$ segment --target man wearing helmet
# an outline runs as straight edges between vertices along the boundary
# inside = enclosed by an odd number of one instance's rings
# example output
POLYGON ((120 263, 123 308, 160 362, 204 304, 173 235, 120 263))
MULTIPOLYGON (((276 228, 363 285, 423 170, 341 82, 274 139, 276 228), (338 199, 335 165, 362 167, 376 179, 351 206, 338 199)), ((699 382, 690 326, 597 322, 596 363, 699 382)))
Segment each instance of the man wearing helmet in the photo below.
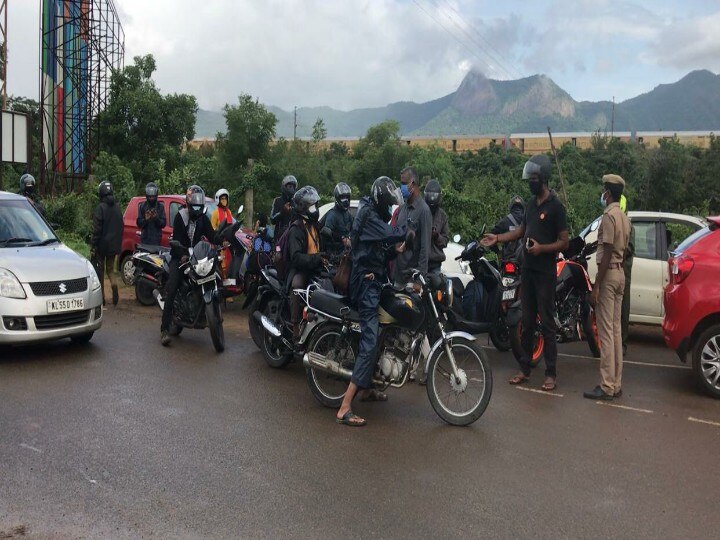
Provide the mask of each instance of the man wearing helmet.
POLYGON ((357 308, 360 315, 361 334, 359 351, 355 361, 352 378, 340 408, 336 415, 336 422, 355 427, 366 425, 366 421, 352 412, 351 405, 356 394, 360 391, 362 400, 386 401, 388 397, 372 388, 372 378, 377 360, 376 349, 379 331, 378 308, 383 284, 388 282, 387 265, 388 261, 404 251, 406 238, 409 234, 405 225, 393 227, 388 225, 392 212, 393 206, 399 203, 396 187, 390 178, 383 176, 374 181, 370 196, 362 199, 351 230, 352 253, 352 268, 350 280, 351 301, 357 308))
POLYGON ((526 162, 523 171, 523 179, 528 181, 533 197, 527 202, 524 223, 518 228, 504 234, 486 234, 482 242, 488 248, 499 242, 510 242, 523 238, 523 254, 521 300, 522 310, 522 342, 523 354, 518 360, 521 370, 508 381, 514 385, 527 383, 532 369, 530 364, 537 318, 539 314, 544 342, 544 354, 546 366, 545 379, 541 389, 549 392, 556 388, 556 366, 557 356, 555 314, 556 261, 558 252, 565 250, 569 243, 565 208, 556 196, 550 191, 548 184, 551 173, 551 162, 547 155, 537 154, 526 162))
POLYGON ((19 185, 20 183, 20 189, 19 194, 27 198, 28 200, 44 218, 45 214, 45 209, 36 190, 36 182, 34 178, 31 174, 25 173, 20 178, 19 185))
MULTIPOLYGON (((204 190, 199 185, 191 185, 186 192, 186 206, 176 214, 173 224, 173 240, 178 242, 186 248, 194 247, 203 237, 214 243, 220 243, 215 230, 206 214, 206 199, 204 190)), ((180 264, 187 255, 185 250, 171 247, 171 260, 169 266, 169 275, 165 290, 162 320, 161 325, 161 342, 164 347, 170 344, 171 338, 168 333, 172 319, 173 306, 181 276, 180 264)), ((239 227, 239 223, 235 226, 239 227)))
POLYGON ((323 218, 320 223, 320 228, 323 244, 328 252, 339 253, 350 247, 350 242, 349 237, 352 226, 352 217, 349 212, 351 195, 351 189, 347 183, 340 183, 335 186, 334 191, 335 205, 323 218))
POLYGON ((297 189, 298 182, 294 175, 288 175, 283 178, 281 185, 281 195, 274 199, 272 206, 270 217, 271 221, 275 228, 274 233, 274 238, 279 239, 282 235, 289 225, 293 218, 292 214, 293 210, 292 205, 293 197, 297 189))
POLYGON ((234 220, 232 212, 229 208, 229 192, 225 188, 218 190, 215 194, 215 201, 217 206, 211 216, 211 223, 214 229, 217 229, 221 222, 232 223, 234 220))
POLYGON ((149 182, 145 188, 146 200, 140 205, 138 215, 136 222, 141 231, 141 243, 151 245, 160 245, 162 237, 162 231, 166 224, 166 218, 164 206, 158 202, 159 189, 155 183, 149 182))
POLYGON ((103 301, 105 305, 104 282, 104 275, 106 271, 111 284, 113 305, 118 305, 119 295, 115 272, 116 258, 121 249, 124 226, 122 212, 114 199, 112 183, 105 181, 98 185, 98 194, 100 201, 93 214, 93 230, 91 240, 91 259, 97 271, 101 285, 103 301))
POLYGON ((432 223, 430 252, 428 258, 428 273, 436 273, 440 272, 442 263, 446 258, 444 251, 448 244, 449 240, 449 225, 447 213, 440 206, 442 198, 442 192, 440 184, 437 179, 431 179, 426 186, 424 193, 425 202, 430 209, 433 219, 432 223))
MULTIPOLYGON (((518 195, 512 197, 508 205, 509 213, 496 224, 491 231, 491 233, 497 235, 513 231, 522 226, 524 222, 525 206, 525 201, 518 195)), ((514 258, 517 254, 521 242, 517 240, 504 243, 501 256, 504 260, 514 258)))

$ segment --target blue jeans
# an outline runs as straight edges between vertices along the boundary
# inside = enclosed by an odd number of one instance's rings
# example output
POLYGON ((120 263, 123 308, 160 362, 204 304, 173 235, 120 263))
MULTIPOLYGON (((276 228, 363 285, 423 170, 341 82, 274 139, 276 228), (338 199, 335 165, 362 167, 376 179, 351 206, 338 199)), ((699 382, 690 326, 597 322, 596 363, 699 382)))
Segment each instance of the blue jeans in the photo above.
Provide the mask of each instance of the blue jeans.
POLYGON ((372 379, 377 361, 377 348, 379 332, 378 309, 382 287, 380 281, 361 278, 354 280, 353 287, 357 287, 354 297, 356 298, 358 311, 361 318, 360 325, 361 331, 359 351, 356 358, 351 381, 360 388, 365 389, 373 388, 372 379))

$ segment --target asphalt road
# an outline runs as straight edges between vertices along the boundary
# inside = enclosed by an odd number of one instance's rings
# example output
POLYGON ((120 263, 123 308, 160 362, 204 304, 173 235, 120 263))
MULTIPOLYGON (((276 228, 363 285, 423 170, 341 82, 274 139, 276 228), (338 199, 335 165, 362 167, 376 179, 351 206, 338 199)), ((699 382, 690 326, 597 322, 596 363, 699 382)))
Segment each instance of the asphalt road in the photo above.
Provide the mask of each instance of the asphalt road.
MULTIPOLYGON (((635 329, 625 377, 623 398, 609 406, 582 399, 582 392, 598 383, 597 361, 587 357, 586 343, 560 345, 559 387, 555 396, 511 387, 504 382, 515 369, 510 354, 488 350, 495 376, 495 391, 484 417, 468 428, 447 427, 433 412, 423 387, 415 385, 390 392, 390 402, 355 406, 370 422, 360 430, 334 424, 333 412, 318 405, 309 392, 301 365, 284 370, 269 369, 247 335, 244 317, 235 305, 227 315, 227 351, 217 356, 206 331, 187 331, 166 350, 159 345, 159 312, 125 303, 107 310, 105 325, 87 347, 64 342, 29 348, 0 350, 0 538, 28 535, 32 537, 393 537, 511 537, 718 538, 718 465, 720 442, 720 402, 697 393, 690 373, 663 346, 657 330, 635 329)), ((539 388, 543 374, 537 371, 529 389, 539 388)))

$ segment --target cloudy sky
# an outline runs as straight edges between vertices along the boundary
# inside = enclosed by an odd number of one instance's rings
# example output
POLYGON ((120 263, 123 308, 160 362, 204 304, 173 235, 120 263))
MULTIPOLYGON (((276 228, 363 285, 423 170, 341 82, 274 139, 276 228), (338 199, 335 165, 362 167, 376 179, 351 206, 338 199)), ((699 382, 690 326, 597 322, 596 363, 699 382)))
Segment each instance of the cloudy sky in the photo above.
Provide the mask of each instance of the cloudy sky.
MULTIPOLYGON (((244 91, 258 97, 262 102, 283 107, 327 105, 342 109, 377 106, 400 100, 427 101, 454 91, 468 70, 476 67, 492 78, 507 79, 545 73, 578 100, 627 99, 663 83, 676 81, 692 69, 704 68, 720 73, 720 4, 717 0, 637 1, 576 0, 569 1, 412 0, 115 0, 126 34, 126 64, 136 55, 152 53, 157 61, 156 81, 163 92, 185 92, 195 94, 202 108, 218 109, 244 91)), ((9 5, 9 93, 38 97, 39 0, 10 0, 9 5)))

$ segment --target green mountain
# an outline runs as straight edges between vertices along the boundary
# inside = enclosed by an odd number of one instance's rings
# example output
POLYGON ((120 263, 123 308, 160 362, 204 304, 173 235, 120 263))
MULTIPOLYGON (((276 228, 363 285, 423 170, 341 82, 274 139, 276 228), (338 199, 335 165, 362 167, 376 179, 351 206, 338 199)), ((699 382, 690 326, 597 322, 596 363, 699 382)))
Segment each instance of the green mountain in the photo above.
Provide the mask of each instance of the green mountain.
MULTIPOLYGON (((399 102, 383 107, 342 111, 326 107, 301 108, 297 110, 297 137, 310 137, 315 120, 322 117, 330 137, 355 137, 364 135, 368 127, 388 119, 399 120, 403 134, 422 136, 444 136, 542 132, 550 125, 555 132, 610 130, 612 102, 578 102, 546 76, 538 75, 516 80, 505 81, 491 80, 476 72, 470 72, 452 94, 425 103, 399 102)), ((651 91, 615 105, 614 131, 652 131, 659 130, 678 131, 711 130, 720 128, 720 77, 706 70, 694 71, 675 83, 660 85, 651 91)), ((197 137, 212 137, 225 128, 222 112, 199 110, 196 129, 197 137)), ((293 113, 271 106, 270 110, 278 117, 277 136, 289 138, 293 136, 293 113)))

